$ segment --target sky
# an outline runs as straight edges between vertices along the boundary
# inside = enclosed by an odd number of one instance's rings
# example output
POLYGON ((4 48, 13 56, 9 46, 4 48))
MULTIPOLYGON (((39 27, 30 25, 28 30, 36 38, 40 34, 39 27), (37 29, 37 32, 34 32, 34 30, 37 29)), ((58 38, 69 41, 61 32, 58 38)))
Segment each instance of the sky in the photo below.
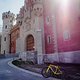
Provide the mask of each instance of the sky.
POLYGON ((0 0, 0 28, 2 24, 3 26, 2 21, 2 13, 5 12, 11 11, 12 13, 17 14, 18 14, 20 9, 24 4, 24 0, 0 0))

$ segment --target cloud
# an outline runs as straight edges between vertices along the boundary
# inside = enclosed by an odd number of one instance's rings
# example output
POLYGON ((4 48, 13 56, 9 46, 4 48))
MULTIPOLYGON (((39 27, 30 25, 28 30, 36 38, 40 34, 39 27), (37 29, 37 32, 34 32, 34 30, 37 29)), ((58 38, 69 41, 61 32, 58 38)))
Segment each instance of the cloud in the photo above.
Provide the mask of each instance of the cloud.
POLYGON ((2 13, 8 11, 10 11, 14 13, 14 14, 18 14, 18 13, 20 9, 23 5, 24 4, 24 0, 0 0, 0 25, 2 25, 2 13))

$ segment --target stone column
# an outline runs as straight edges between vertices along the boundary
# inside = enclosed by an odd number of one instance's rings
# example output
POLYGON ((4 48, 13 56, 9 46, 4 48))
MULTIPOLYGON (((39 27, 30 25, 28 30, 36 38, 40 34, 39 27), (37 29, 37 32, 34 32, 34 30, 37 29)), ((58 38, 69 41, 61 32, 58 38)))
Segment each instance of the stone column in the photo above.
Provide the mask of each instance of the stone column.
POLYGON ((38 29, 36 31, 36 41, 37 53, 37 62, 38 64, 42 64, 43 62, 43 58, 42 51, 43 53, 42 48, 42 36, 41 31, 42 30, 38 29))

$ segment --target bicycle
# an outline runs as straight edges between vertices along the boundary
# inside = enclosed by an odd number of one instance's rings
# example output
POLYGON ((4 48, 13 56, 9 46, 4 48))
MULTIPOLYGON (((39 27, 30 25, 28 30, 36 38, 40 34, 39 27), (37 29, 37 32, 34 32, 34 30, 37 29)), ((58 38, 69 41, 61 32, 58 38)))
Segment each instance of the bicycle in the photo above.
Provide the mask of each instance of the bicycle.
POLYGON ((58 79, 62 78, 63 72, 60 67, 61 66, 55 66, 57 65, 50 64, 50 65, 42 69, 41 73, 43 77, 48 78, 49 77, 51 77, 60 78, 58 79))

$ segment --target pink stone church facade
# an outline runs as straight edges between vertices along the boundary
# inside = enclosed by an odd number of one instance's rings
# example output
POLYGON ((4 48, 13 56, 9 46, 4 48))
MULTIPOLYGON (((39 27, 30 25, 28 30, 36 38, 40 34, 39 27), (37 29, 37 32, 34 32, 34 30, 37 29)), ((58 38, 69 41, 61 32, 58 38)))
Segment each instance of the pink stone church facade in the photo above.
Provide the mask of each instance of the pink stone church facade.
POLYGON ((68 6, 64 5, 67 7, 63 7, 65 6, 58 3, 57 6, 56 11, 55 13, 52 7, 54 6, 54 3, 51 3, 55 1, 50 0, 46 0, 48 1, 43 0, 45 1, 44 11, 44 21, 45 33, 45 37, 49 35, 51 36, 51 38, 52 44, 48 44, 47 41, 47 37, 46 40, 46 51, 47 53, 54 52, 54 44, 55 46, 54 41, 54 32, 53 27, 56 26, 57 43, 58 47, 58 52, 65 52, 72 51, 76 51, 80 50, 80 12, 79 7, 80 3, 79 1, 71 0, 69 2, 68 6), (55 25, 55 20, 53 20, 53 18, 56 19, 56 23, 55 25), (48 22, 46 22, 46 20, 48 17, 48 22))
POLYGON ((80 59, 80 9, 79 11, 80 7, 80 1, 78 0, 59 0, 61 1, 57 0, 44 0, 44 27, 45 39, 46 37, 45 42, 45 47, 46 53, 49 53, 47 54, 51 53, 58 52, 59 56, 60 59, 58 59, 62 62, 74 62, 72 63, 78 62, 79 64, 80 60, 79 57, 80 59), (48 43, 47 38, 48 34, 50 38, 51 36, 51 43, 48 43))
POLYGON ((20 28, 20 38, 17 40, 16 41, 17 44, 16 45, 18 49, 16 50, 23 52, 28 50, 29 51, 33 50, 38 52, 38 55, 42 56, 37 60, 44 58, 43 55, 46 55, 49 60, 49 61, 53 62, 55 61, 69 63, 80 63, 80 0, 25 0, 24 6, 20 9, 20 12, 17 17, 17 21, 16 26, 20 28), (26 39, 29 38, 30 36, 30 39, 26 39), (26 42, 28 43, 25 43, 26 42), (25 46, 26 45, 28 46, 25 46))

